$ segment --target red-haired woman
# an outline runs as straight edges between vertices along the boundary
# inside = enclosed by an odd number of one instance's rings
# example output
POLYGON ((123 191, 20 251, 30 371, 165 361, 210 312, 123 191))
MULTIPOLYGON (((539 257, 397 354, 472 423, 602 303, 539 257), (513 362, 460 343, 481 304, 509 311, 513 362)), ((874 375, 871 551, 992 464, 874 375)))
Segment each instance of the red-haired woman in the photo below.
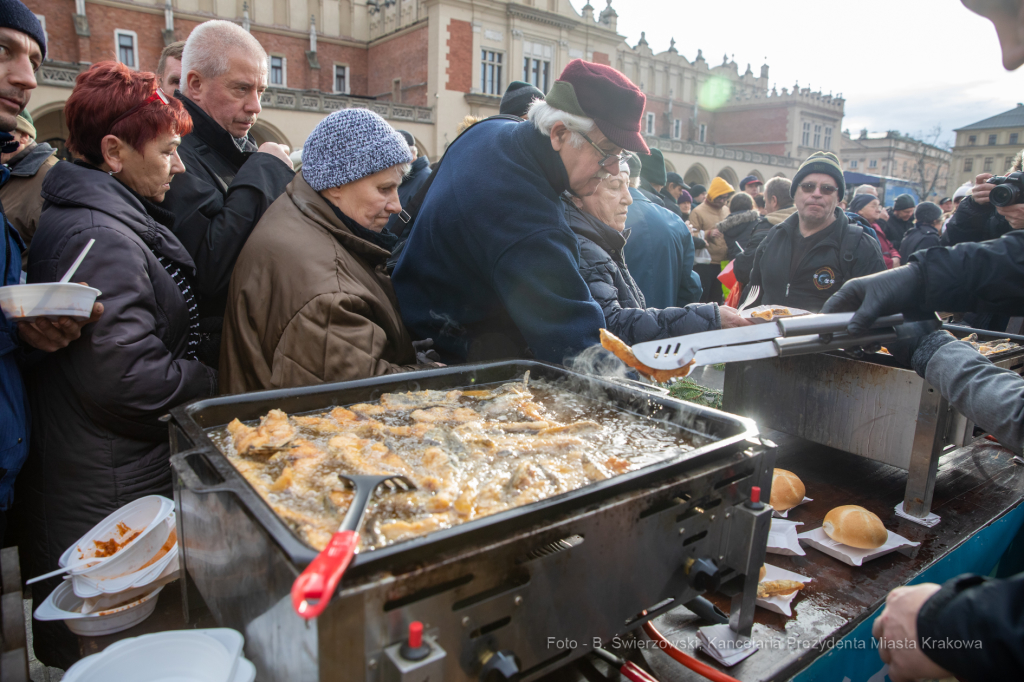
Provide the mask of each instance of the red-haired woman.
MULTIPOLYGON (((83 328, 81 340, 43 359, 28 376, 32 426, 29 460, 19 480, 19 502, 25 510, 23 536, 29 543, 33 576, 56 568, 59 555, 103 517, 131 501, 150 494, 171 495, 168 429, 159 419, 170 408, 196 398, 216 394, 216 372, 195 359, 196 311, 189 280, 195 268, 192 259, 172 232, 173 216, 159 206, 175 175, 185 171, 176 151, 181 136, 192 130, 191 120, 179 101, 161 94, 155 74, 132 71, 120 63, 101 61, 79 76, 64 109, 68 130, 67 147, 77 160, 54 165, 41 187, 45 201, 28 266, 29 282, 57 282, 91 238, 97 240, 74 277, 101 290, 105 313, 99 321, 83 328)), ((36 603, 56 585, 51 582, 35 593, 36 603)), ((67 660, 49 660, 50 665, 67 664, 67 660)))

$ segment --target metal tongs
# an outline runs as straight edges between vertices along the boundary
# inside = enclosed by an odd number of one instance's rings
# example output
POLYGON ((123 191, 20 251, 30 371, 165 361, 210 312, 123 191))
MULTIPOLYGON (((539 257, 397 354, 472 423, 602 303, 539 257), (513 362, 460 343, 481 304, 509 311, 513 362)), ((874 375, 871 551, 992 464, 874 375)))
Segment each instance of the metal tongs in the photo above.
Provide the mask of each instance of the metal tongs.
POLYGON ((696 366, 806 354, 892 342, 899 338, 896 328, 904 323, 903 315, 899 314, 878 318, 868 334, 853 335, 848 333, 847 328, 853 317, 853 313, 832 314, 817 314, 775 319, 770 322, 723 330, 718 330, 641 343, 632 346, 633 353, 640 362, 654 369, 665 370, 677 369, 693 361, 696 366))

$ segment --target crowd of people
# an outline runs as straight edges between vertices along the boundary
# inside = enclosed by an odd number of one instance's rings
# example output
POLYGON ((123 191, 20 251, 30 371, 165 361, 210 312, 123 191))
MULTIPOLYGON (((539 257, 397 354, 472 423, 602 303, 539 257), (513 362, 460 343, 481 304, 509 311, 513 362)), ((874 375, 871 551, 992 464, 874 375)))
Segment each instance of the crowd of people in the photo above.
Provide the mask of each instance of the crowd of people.
MULTIPOLYGON (((207 21, 164 51, 156 74, 135 71, 115 62, 98 62, 79 75, 64 110, 71 161, 57 161, 52 147, 38 142, 26 106, 47 47, 40 21, 18 0, 0 0, 0 93, 0 196, 5 210, 4 286, 57 281, 89 240, 97 242, 75 277, 103 291, 88 320, 0 321, 0 391, 5 405, 0 427, 0 539, 13 504, 15 522, 6 528, 22 545, 29 576, 53 570, 61 553, 101 518, 139 496, 171 493, 167 428, 160 418, 173 406, 212 395, 349 380, 457 363, 524 357, 562 364, 598 343, 601 327, 631 343, 751 324, 736 309, 738 302, 784 306, 815 312, 829 307, 861 305, 881 272, 906 277, 938 246, 986 241, 1024 227, 1024 209, 990 205, 988 175, 936 204, 901 194, 887 214, 873 186, 860 186, 848 195, 838 157, 825 151, 810 155, 792 178, 746 176, 736 189, 718 176, 706 186, 684 182, 640 133, 646 96, 614 68, 577 59, 569 63, 547 94, 525 83, 509 84, 499 116, 471 122, 436 162, 419 153, 414 138, 367 109, 341 109, 322 119, 305 143, 299 173, 283 145, 255 142, 251 134, 267 82, 267 55, 255 38, 233 22, 207 21), (723 264, 737 280, 728 292, 722 286, 723 264)), ((64 625, 38 623, 35 647, 40 660, 66 667, 78 654, 64 625)), ((35 599, 43 599, 60 579, 35 584, 35 599)), ((936 355, 945 340, 925 345, 936 355)), ((996 305, 979 314, 1002 315, 996 305)))

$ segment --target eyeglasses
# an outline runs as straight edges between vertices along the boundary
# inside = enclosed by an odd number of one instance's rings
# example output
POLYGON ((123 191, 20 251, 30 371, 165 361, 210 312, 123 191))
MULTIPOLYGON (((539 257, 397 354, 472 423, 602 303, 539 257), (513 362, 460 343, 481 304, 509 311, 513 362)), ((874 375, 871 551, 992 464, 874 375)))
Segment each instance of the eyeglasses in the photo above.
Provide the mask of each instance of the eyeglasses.
POLYGON ((806 193, 811 194, 815 192, 815 190, 820 188, 821 193, 826 196, 830 196, 838 191, 838 187, 823 183, 820 184, 812 182, 806 182, 799 185, 800 189, 806 193))
POLYGON ((109 129, 111 130, 115 127, 117 123, 134 114, 141 109, 153 102, 159 101, 164 105, 169 105, 169 100, 160 89, 157 89, 143 102, 133 107, 121 115, 111 123, 109 129))
POLYGON ((614 159, 615 171, 608 171, 614 174, 618 174, 620 164, 627 158, 624 152, 619 154, 611 154, 601 148, 595 143, 584 133, 579 134, 601 155, 601 159, 598 165, 607 170, 606 166, 614 159))

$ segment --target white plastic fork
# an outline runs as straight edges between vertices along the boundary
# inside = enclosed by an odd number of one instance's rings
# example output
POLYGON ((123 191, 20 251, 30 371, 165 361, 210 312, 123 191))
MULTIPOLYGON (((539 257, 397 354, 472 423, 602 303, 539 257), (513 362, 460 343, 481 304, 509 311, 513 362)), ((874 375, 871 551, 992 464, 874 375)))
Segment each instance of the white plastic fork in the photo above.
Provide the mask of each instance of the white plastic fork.
POLYGON ((747 296, 737 310, 742 311, 751 305, 759 296, 761 289, 762 288, 758 285, 751 286, 747 296))

